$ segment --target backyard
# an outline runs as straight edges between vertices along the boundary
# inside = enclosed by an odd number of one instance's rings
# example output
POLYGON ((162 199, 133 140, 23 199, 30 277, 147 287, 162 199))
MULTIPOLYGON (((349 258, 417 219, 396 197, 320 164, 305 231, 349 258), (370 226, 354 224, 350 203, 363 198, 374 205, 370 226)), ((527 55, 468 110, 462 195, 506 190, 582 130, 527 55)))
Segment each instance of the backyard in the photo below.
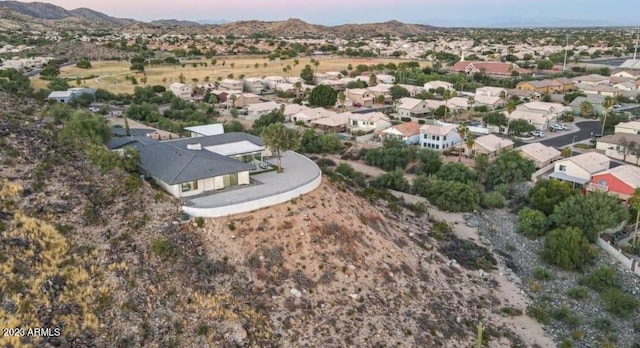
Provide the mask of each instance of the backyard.
MULTIPOLYGON (((184 61, 184 65, 146 65, 144 73, 133 73, 129 68, 131 64, 127 61, 91 61, 92 69, 80 69, 73 65, 60 68, 60 77, 71 80, 82 79, 83 86, 105 89, 115 93, 132 93, 135 86, 127 80, 127 76, 135 76, 140 85, 144 85, 140 80, 145 75, 147 79, 146 85, 160 85, 167 86, 174 82, 178 82, 182 73, 185 83, 202 82, 208 77, 212 82, 219 78, 227 78, 231 73, 235 79, 242 75, 249 77, 259 77, 271 75, 287 76, 299 76, 302 69, 310 63, 311 57, 299 58, 299 64, 294 66, 294 60, 279 60, 271 61, 263 56, 230 56, 216 58, 217 64, 213 66, 211 60, 184 61), (285 74, 283 70, 288 66, 292 69, 285 74), (205 67, 202 63, 208 63, 205 67)), ((360 64, 368 65, 392 62, 396 64, 408 60, 375 58, 325 57, 313 57, 320 63, 317 68, 317 72, 346 70, 350 64, 354 67, 360 64)), ((34 88, 46 88, 48 81, 35 77, 31 81, 34 88)), ((421 66, 428 66, 431 62, 421 62, 421 66)))

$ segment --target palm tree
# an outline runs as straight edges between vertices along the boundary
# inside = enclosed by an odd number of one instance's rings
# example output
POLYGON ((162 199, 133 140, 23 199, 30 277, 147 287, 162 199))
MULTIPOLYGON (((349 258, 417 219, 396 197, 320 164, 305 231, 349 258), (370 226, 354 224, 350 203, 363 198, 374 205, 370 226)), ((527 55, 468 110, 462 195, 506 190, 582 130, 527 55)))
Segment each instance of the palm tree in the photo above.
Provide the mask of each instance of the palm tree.
POLYGON ((369 86, 373 86, 377 85, 377 78, 375 74, 371 74, 369 78, 369 86))
POLYGON ((443 94, 443 98, 445 101, 444 120, 445 123, 447 119, 448 107, 448 100, 452 98, 457 97, 457 92, 455 91, 446 90, 443 94))
POLYGON ((614 98, 608 96, 606 97, 605 97, 602 103, 603 109, 604 107, 604 118, 603 116, 601 135, 604 135, 604 132, 607 119, 610 109, 614 104, 615 102, 614 98))
POLYGON ((465 144, 468 150, 468 156, 471 157, 472 155, 472 151, 473 147, 475 144, 475 138, 472 134, 468 135, 465 141, 465 144))
POLYGON ((638 236, 638 228, 640 220, 640 188, 636 188, 632 195, 628 200, 628 204, 637 211, 635 230, 633 240, 633 245, 636 245, 638 236))
POLYGON ((296 81, 294 85, 295 95, 296 93, 296 98, 298 99, 300 98, 300 94, 302 91, 302 83, 300 81, 296 81))
POLYGON ((340 92, 337 97, 340 103, 342 111, 344 112, 345 106, 346 96, 344 92, 340 92))
POLYGON ((515 102, 513 101, 509 101, 511 102, 507 103, 506 110, 508 115, 507 120, 507 126, 506 131, 508 137, 509 134, 509 129, 511 118, 511 114, 515 111, 517 106, 515 102))
MULTIPOLYGON (((466 141, 466 138, 471 135, 470 134, 468 126, 466 122, 463 122, 457 129, 457 131, 460 136, 462 140, 462 141, 466 141)), ((461 160, 461 151, 459 151, 459 163, 461 160)))
POLYGON ((232 94, 229 98, 231 100, 232 104, 232 108, 236 109, 235 108, 235 105, 237 98, 236 94, 232 94))
POLYGON ((467 99, 468 109, 471 110, 472 110, 475 103, 475 99, 474 96, 469 96, 467 99))
POLYGON ((317 73, 317 69, 320 64, 321 63, 317 60, 316 59, 313 63, 313 64, 315 67, 315 73, 317 73))

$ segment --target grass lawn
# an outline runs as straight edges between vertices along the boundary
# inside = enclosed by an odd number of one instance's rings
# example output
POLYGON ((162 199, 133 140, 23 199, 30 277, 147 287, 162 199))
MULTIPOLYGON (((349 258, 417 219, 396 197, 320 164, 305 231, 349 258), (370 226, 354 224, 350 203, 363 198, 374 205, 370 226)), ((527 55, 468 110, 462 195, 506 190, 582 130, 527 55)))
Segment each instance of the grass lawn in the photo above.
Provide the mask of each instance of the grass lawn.
MULTIPOLYGON (((130 63, 126 61, 93 61, 91 69, 81 69, 74 66, 62 67, 60 77, 69 79, 82 78, 94 75, 101 76, 97 79, 82 80, 82 84, 89 87, 105 89, 115 93, 132 93, 135 86, 124 78, 128 75, 136 76, 141 86, 140 78, 147 74, 147 85, 161 85, 168 87, 172 82, 177 82, 180 74, 184 74, 187 83, 193 83, 194 78, 202 82, 207 75, 213 83, 218 77, 225 78, 232 73, 236 79, 241 75, 248 77, 259 77, 271 75, 290 76, 299 76, 301 71, 311 58, 307 57, 299 58, 300 64, 294 67, 292 59, 270 61, 266 58, 261 56, 232 56, 215 58, 219 61, 216 66, 212 66, 209 60, 187 62, 184 68, 180 65, 172 66, 148 66, 144 74, 140 73, 136 74, 129 70, 130 63), (193 62, 205 62, 209 63, 207 67, 198 66, 192 67, 193 62), (282 69, 288 65, 292 66, 291 72, 285 74, 282 69)), ((345 70, 350 63, 354 67, 359 64, 367 65, 392 62, 396 64, 408 60, 376 58, 322 57, 314 57, 321 63, 317 68, 319 72, 345 70)), ((32 78, 32 84, 34 88, 46 88, 48 81, 32 78)), ((422 66, 429 66, 431 62, 420 62, 422 66)), ((75 86, 75 81, 70 81, 71 86, 75 86)))

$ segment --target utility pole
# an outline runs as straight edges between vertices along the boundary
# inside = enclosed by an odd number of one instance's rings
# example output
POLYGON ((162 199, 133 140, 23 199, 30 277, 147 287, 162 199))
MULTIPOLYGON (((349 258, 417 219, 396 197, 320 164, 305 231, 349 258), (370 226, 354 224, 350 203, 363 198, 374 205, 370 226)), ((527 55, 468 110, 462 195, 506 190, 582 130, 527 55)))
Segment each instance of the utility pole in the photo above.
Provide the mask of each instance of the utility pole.
POLYGON ((564 62, 562 71, 565 71, 566 69, 567 62, 568 50, 568 46, 569 42, 570 34, 566 34, 566 42, 565 49, 564 62))

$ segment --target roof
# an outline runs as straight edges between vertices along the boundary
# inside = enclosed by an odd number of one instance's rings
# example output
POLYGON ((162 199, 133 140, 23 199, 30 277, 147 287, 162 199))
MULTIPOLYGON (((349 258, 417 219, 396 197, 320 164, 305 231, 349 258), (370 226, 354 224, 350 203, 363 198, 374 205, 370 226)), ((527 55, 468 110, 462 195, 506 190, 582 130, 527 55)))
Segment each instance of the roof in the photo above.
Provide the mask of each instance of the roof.
POLYGON ((456 125, 448 124, 444 125, 425 125, 419 128, 421 132, 426 134, 444 136, 448 134, 457 129, 456 125))
POLYGON ((552 160, 560 157, 562 152, 552 147, 544 145, 538 142, 534 142, 517 148, 517 149, 536 161, 540 162, 544 162, 552 160))
POLYGON ((111 130, 112 135, 116 137, 129 137, 146 136, 147 134, 154 133, 156 129, 142 128, 133 128, 129 130, 129 135, 127 135, 126 128, 122 127, 112 127, 111 130))
POLYGON ((617 128, 624 128, 636 130, 640 130, 640 121, 630 121, 628 122, 624 122, 620 123, 615 126, 617 128))
POLYGON ((640 167, 633 165, 626 164, 628 165, 622 165, 605 171, 597 174, 598 175, 602 175, 609 174, 614 176, 621 181, 635 189, 636 188, 640 187, 640 167))
POLYGON ((295 114, 303 110, 309 109, 308 108, 308 107, 298 104, 286 104, 285 106, 284 115, 286 116, 295 114))
POLYGON ((587 152, 579 155, 568 158, 560 161, 562 163, 567 162, 571 162, 580 167, 586 171, 592 174, 608 169, 610 164, 610 159, 603 154, 596 152, 587 152))
POLYGON ((636 59, 628 59, 620 65, 620 68, 629 69, 640 69, 640 60, 636 59))
POLYGON ((353 114, 349 117, 352 121, 353 120, 372 122, 385 121, 389 121, 389 117, 386 115, 380 112, 373 112, 369 113, 365 113, 353 114))
POLYGON ((414 98, 404 97, 400 99, 399 98, 399 103, 397 107, 398 108, 411 110, 413 109, 422 102, 424 101, 422 100, 414 98))
POLYGON ((73 96, 74 92, 72 91, 54 91, 50 93, 48 97, 49 99, 58 98, 70 98, 73 96))
POLYGON ((319 107, 316 108, 306 108, 301 110, 293 115, 292 114, 292 118, 299 120, 304 119, 309 120, 313 120, 337 114, 335 112, 319 107))
POLYGON ((575 82, 581 81, 592 82, 599 82, 604 81, 609 79, 608 77, 597 74, 591 74, 589 75, 579 76, 572 79, 575 82))
POLYGON ((208 146, 203 149, 225 156, 232 156, 241 154, 252 153, 262 151, 265 149, 264 146, 260 146, 246 140, 242 140, 242 141, 224 144, 208 146))
POLYGON ((421 125, 417 123, 413 122, 406 122, 401 124, 394 126, 382 131, 382 132, 386 133, 393 132, 393 130, 407 137, 415 135, 420 133, 421 125))
POLYGON ((270 102, 266 102, 251 104, 247 106, 247 110, 250 112, 257 112, 270 111, 274 110, 279 109, 281 104, 279 104, 273 101, 268 101, 270 102))
POLYGON ((185 127, 184 129, 191 132, 199 134, 205 136, 217 135, 225 133, 224 132, 224 127, 222 123, 213 123, 215 124, 211 124, 199 126, 185 127))
POLYGON ((435 81, 431 81, 424 83, 425 88, 431 88, 436 89, 440 87, 445 88, 452 88, 453 86, 453 84, 449 82, 437 80, 433 80, 435 81), (430 86, 431 87, 426 87, 426 86, 430 86))
POLYGON ((635 142, 636 144, 640 144, 640 134, 617 133, 615 134, 604 136, 598 139, 597 142, 600 143, 619 145, 625 145, 631 142, 635 142))
POLYGON ((508 139, 502 138, 492 134, 487 134, 489 135, 482 136, 475 139, 475 143, 480 146, 491 152, 496 151, 501 148, 505 148, 515 145, 512 141, 508 139))
POLYGON ((501 101, 501 98, 498 96, 477 95, 474 98, 475 105, 476 104, 495 105, 501 101))
POLYGON ((529 70, 520 68, 516 64, 493 61, 486 62, 484 61, 459 61, 450 69, 453 71, 463 72, 470 69, 473 71, 480 71, 484 70, 489 75, 493 74, 511 76, 512 71, 516 71, 520 73, 532 73, 529 70))
POLYGON ((561 172, 555 172, 555 171, 549 175, 552 179, 553 178, 565 181, 573 182, 578 184, 583 185, 590 181, 589 179, 585 179, 565 174, 567 173, 561 172))
POLYGON ((580 107, 580 106, 584 101, 588 101, 589 103, 593 104, 594 107, 602 107, 602 102, 604 101, 605 97, 606 96, 594 94, 589 94, 585 97, 581 96, 576 98, 569 104, 572 107, 580 107))
POLYGON ((185 138, 169 141, 144 143, 138 142, 132 143, 139 150, 141 160, 139 166, 150 175, 157 178, 170 185, 187 182, 255 169, 254 165, 242 162, 223 155, 206 150, 207 147, 214 147, 218 145, 237 143, 246 141, 258 146, 265 146, 261 139, 246 133, 229 133, 219 135, 193 138, 185 138), (196 143, 201 150, 192 149, 196 143))
POLYGON ((329 115, 318 119, 312 120, 310 123, 317 125, 320 125, 330 127, 334 127, 345 126, 347 123, 349 118, 352 114, 349 112, 345 112, 345 113, 329 115))
POLYGON ((112 138, 106 145, 109 150, 114 150, 123 148, 129 145, 133 145, 134 143, 138 143, 149 144, 157 141, 146 136, 133 136, 131 137, 122 137, 112 138))
POLYGON ((347 89, 347 93, 350 94, 359 95, 363 95, 369 92, 367 89, 360 88, 356 88, 354 89, 347 89))
POLYGON ((586 88, 585 87, 585 91, 589 91, 606 92, 614 92, 612 93, 618 92, 618 89, 614 87, 606 85, 596 85, 586 88))

